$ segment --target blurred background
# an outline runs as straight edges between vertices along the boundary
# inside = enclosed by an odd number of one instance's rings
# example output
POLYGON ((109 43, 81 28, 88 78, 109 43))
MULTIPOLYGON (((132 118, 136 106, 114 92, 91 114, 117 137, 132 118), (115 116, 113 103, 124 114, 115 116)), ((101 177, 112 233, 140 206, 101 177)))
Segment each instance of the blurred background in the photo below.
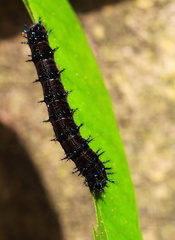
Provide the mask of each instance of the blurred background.
MULTIPOLYGON (((77 13, 105 80, 106 86, 110 94, 125 147, 127 158, 136 192, 142 232, 145 240, 164 240, 175 239, 175 182, 174 178, 175 174, 174 162, 175 150, 175 43, 175 1, 169 0, 71 0, 72 5, 77 13)), ((44 104, 38 104, 37 101, 42 99, 42 92, 40 84, 33 85, 32 81, 37 78, 35 69, 32 63, 26 63, 27 56, 30 52, 28 47, 20 44, 23 39, 21 34, 24 23, 31 23, 27 11, 20 0, 0 0, 0 132, 0 240, 7 240, 71 240, 92 240, 91 225, 96 224, 94 210, 89 190, 83 186, 83 180, 71 174, 73 164, 60 161, 64 154, 58 143, 50 142, 53 132, 50 124, 42 123, 43 119, 47 119, 47 112, 44 104)))

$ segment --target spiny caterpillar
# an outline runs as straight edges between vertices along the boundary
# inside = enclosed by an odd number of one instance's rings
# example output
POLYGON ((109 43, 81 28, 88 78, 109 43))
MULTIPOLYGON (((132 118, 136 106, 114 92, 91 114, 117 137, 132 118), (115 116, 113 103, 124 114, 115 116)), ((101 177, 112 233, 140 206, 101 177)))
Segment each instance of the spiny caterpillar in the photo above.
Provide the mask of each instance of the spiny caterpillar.
POLYGON ((74 173, 76 172, 85 177, 84 184, 89 187, 91 193, 96 196, 103 192, 105 187, 107 187, 107 182, 113 182, 112 180, 108 179, 107 174, 113 174, 106 171, 112 169, 104 166, 105 162, 100 161, 99 157, 103 152, 99 153, 99 149, 96 153, 89 147, 89 143, 93 140, 91 138, 85 139, 80 135, 80 129, 83 124, 77 126, 73 119, 73 115, 76 110, 70 108, 67 99, 67 97, 70 92, 65 90, 61 80, 61 74, 63 71, 58 69, 54 60, 54 52, 57 50, 51 48, 48 41, 48 33, 42 24, 40 19, 39 22, 35 23, 28 27, 24 31, 27 42, 22 43, 28 44, 31 50, 31 60, 27 61, 33 61, 37 71, 38 79, 34 82, 40 82, 43 89, 44 100, 40 102, 45 102, 48 110, 49 119, 44 122, 51 122, 55 135, 55 141, 59 141, 67 156, 63 159, 71 159, 76 165, 74 173))

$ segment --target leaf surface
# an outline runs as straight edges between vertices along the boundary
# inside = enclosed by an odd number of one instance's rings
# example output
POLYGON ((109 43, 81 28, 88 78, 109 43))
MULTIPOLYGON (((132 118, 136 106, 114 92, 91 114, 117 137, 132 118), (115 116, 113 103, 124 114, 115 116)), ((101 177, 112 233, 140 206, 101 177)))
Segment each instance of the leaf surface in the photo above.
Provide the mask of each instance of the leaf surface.
POLYGON ((62 81, 66 90, 73 90, 68 99, 71 108, 78 108, 74 118, 77 125, 83 123, 85 124, 81 131, 82 136, 86 139, 90 135, 95 139, 90 145, 94 151, 100 149, 105 151, 101 158, 102 161, 111 160, 105 166, 112 167, 111 171, 115 173, 114 175, 109 175, 109 179, 114 180, 115 184, 109 182, 108 187, 100 199, 94 199, 97 218, 98 227, 96 231, 94 229, 94 238, 97 240, 138 240, 142 239, 138 221, 138 216, 133 185, 130 176, 121 138, 119 132, 114 115, 110 99, 104 84, 101 74, 87 41, 83 31, 75 14, 67 0, 51 0, 47 1, 35 0, 23 0, 24 3, 33 21, 37 23, 40 17, 42 19, 42 23, 46 26, 47 30, 53 30, 48 38, 52 48, 59 47, 55 54, 55 59, 59 69, 66 69, 62 75, 62 81))

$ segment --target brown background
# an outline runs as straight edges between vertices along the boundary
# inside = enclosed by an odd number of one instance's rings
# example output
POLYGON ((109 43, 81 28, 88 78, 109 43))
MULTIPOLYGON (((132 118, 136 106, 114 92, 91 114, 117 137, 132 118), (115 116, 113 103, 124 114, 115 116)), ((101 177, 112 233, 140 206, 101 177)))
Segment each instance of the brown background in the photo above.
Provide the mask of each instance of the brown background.
MULTIPOLYGON (((175 152, 175 106, 175 0, 135 0, 131 1, 99 0, 72 0, 98 62, 111 97, 125 147, 127 157, 136 191, 142 231, 145 240, 164 240, 175 239, 175 202, 174 158, 175 152)), ((42 98, 42 92, 39 84, 32 85, 32 81, 36 78, 36 72, 33 65, 25 62, 30 49, 21 45, 23 24, 31 22, 21 1, 0 1, 0 131, 0 239, 5 240, 41 240, 50 240, 63 239, 86 240, 92 239, 91 224, 95 222, 94 209, 88 189, 81 185, 82 179, 71 175, 73 164, 59 161, 64 155, 59 145, 48 141, 53 134, 50 124, 43 124, 42 120, 48 118, 45 106, 36 102, 42 98)))

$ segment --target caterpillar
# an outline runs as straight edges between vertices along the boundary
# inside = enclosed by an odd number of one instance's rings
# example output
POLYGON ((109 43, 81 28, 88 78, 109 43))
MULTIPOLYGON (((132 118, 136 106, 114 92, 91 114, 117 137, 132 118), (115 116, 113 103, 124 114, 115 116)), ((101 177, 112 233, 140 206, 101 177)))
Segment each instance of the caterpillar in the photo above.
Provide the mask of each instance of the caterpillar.
POLYGON ((94 152, 89 146, 89 144, 92 140, 92 138, 84 139, 80 133, 80 129, 84 124, 77 126, 73 118, 76 108, 75 110, 70 107, 67 99, 68 95, 71 91, 66 91, 61 80, 61 75, 64 70, 60 70, 58 69, 54 60, 54 54, 57 49, 52 49, 49 44, 48 39, 49 34, 45 27, 42 23, 40 19, 39 22, 35 23, 23 30, 24 36, 28 41, 21 43, 28 44, 31 50, 30 60, 26 62, 33 62, 37 70, 38 78, 35 82, 40 82, 42 86, 44 98, 45 99, 39 102, 45 102, 48 111, 49 119, 43 122, 49 122, 52 124, 55 135, 54 141, 58 141, 64 150, 66 157, 62 159, 70 159, 76 164, 73 173, 77 172, 85 178, 84 184, 89 187, 91 193, 96 196, 104 192, 104 188, 108 186, 106 182, 115 182, 108 179, 108 175, 113 173, 108 172, 111 168, 105 166, 105 162, 100 161, 99 157, 104 153, 98 151, 94 152))

